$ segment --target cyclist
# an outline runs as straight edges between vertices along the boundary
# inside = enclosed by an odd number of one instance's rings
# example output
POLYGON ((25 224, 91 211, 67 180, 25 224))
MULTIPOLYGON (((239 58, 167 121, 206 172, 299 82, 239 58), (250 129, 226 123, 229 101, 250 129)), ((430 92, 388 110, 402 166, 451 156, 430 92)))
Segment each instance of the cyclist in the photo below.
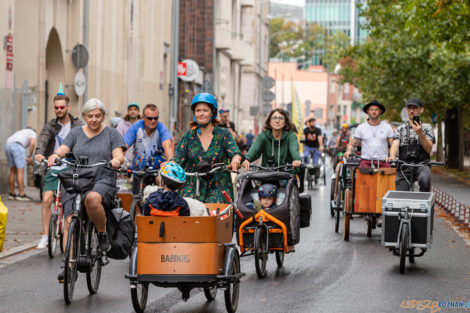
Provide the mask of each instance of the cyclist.
MULTIPOLYGON (((73 152, 75 157, 83 156, 88 157, 89 164, 93 164, 106 160, 110 162, 112 167, 117 168, 123 163, 124 154, 122 149, 125 145, 123 139, 117 131, 113 128, 105 126, 103 122, 107 113, 102 102, 98 99, 94 98, 87 101, 84 106, 82 112, 82 116, 86 124, 80 127, 76 127, 71 130, 61 146, 52 154, 48 158, 49 166, 52 166, 57 158, 63 158, 69 152, 73 152)), ((106 231, 106 222, 105 209, 111 209, 117 190, 116 186, 116 172, 102 167, 98 167, 96 173, 95 183, 92 189, 84 194, 83 201, 88 216, 90 220, 95 226, 98 236, 98 248, 102 251, 108 251, 111 246, 106 231)), ((62 196, 64 211, 67 221, 64 231, 64 238, 67 238, 68 228, 73 210, 71 200, 76 196, 64 192, 62 196)), ((58 277, 59 281, 63 282, 63 272, 58 277)))
MULTIPOLYGON (((390 160, 395 160, 398 152, 399 159, 408 163, 418 163, 430 160, 430 155, 435 139, 434 132, 431 125, 426 123, 422 123, 419 118, 422 114, 424 110, 422 102, 416 98, 412 98, 406 102, 406 108, 409 119, 408 123, 400 125, 397 129, 393 138, 393 142, 390 151, 390 160)), ((430 167, 426 166, 422 166, 414 169, 404 167, 397 173, 395 182, 397 191, 408 191, 410 184, 415 183, 410 181, 412 170, 416 170, 416 176, 421 192, 429 192, 431 187, 431 176, 430 167)))
POLYGON ((364 106, 363 110, 369 117, 366 122, 359 125, 356 130, 351 141, 348 145, 347 150, 344 155, 347 159, 351 155, 360 144, 361 146, 361 159, 359 167, 383 167, 390 168, 390 163, 386 163, 386 160, 389 155, 389 147, 392 143, 393 131, 390 125, 380 120, 380 116, 385 112, 385 107, 376 100, 372 100, 364 106))
MULTIPOLYGON (((250 162, 257 160, 261 155, 262 159, 262 166, 267 166, 268 160, 273 160, 276 167, 290 162, 294 168, 300 167, 301 163, 301 158, 299 152, 299 146, 296 133, 293 130, 293 125, 290 121, 288 114, 284 109, 278 108, 271 111, 267 117, 263 132, 258 135, 250 149, 245 156, 245 160, 242 165, 247 170, 249 170, 250 162)), ((301 181, 299 188, 299 192, 303 192, 303 181, 301 181)))
POLYGON ((346 123, 342 125, 342 128, 339 133, 338 137, 336 141, 335 149, 342 152, 346 151, 347 145, 349 141, 351 134, 350 130, 348 128, 348 123, 347 125, 346 123))
MULTIPOLYGON (((199 163, 206 162, 210 165, 217 163, 230 163, 231 168, 235 170, 240 167, 241 155, 234 138, 229 131, 229 130, 219 126, 220 122, 217 119, 217 101, 214 96, 208 93, 199 93, 192 99, 191 109, 194 117, 194 121, 190 123, 191 129, 186 132, 182 137, 176 148, 174 161, 180 165, 188 172, 195 172, 199 163)), ((221 191, 226 191, 233 198, 233 186, 230 173, 226 172, 216 173, 208 180, 204 179, 200 181, 200 198, 195 198, 196 188, 196 178, 190 176, 180 193, 186 197, 191 197, 206 203, 228 203, 221 191)))
MULTIPOLYGON (((136 122, 141 119, 140 112, 140 108, 137 102, 131 102, 127 108, 127 115, 119 123, 116 128, 119 133, 124 137, 129 128, 136 122)), ((133 151, 132 147, 129 147, 125 154, 125 166, 130 167, 132 163, 133 151)))
MULTIPOLYGON (((124 140, 127 147, 133 146, 134 150, 132 164, 132 170, 140 170, 148 167, 154 169, 160 168, 160 164, 166 160, 172 159, 174 154, 174 147, 172 137, 169 131, 165 125, 159 121, 159 110, 155 104, 147 104, 143 110, 143 119, 134 123, 124 135, 124 140)), ((138 194, 140 187, 140 179, 134 176, 132 187, 133 194, 138 194)))
POLYGON ((323 152, 323 140, 322 133, 321 129, 316 127, 316 120, 313 116, 306 121, 308 122, 307 127, 303 129, 304 137, 304 162, 307 164, 309 160, 309 157, 312 157, 313 163, 317 163, 321 156, 321 152, 323 152))
MULTIPOLYGON (((56 118, 52 119, 44 126, 39 135, 36 150, 35 160, 39 162, 47 158, 63 144, 64 140, 72 128, 83 125, 83 121, 76 117, 72 116, 69 112, 71 106, 69 97, 60 88, 53 101, 56 118)), ((44 177, 43 182, 42 217, 43 235, 36 249, 43 249, 47 247, 48 239, 48 229, 51 213, 50 208, 54 198, 54 193, 57 189, 58 180, 56 173, 60 171, 60 167, 52 167, 44 177)), ((63 243, 64 249, 66 243, 64 239, 63 243)))
POLYGON ((236 138, 237 134, 237 132, 235 128, 235 124, 231 121, 230 120, 230 110, 228 109, 221 109, 219 110, 220 118, 220 122, 219 127, 226 128, 228 129, 234 138, 236 138))

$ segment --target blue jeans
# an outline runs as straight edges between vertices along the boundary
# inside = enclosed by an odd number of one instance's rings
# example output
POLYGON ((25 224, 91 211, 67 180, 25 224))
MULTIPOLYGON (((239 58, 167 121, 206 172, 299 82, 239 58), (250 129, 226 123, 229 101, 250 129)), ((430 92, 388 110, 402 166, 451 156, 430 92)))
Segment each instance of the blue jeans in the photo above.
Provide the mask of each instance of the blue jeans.
POLYGON ((317 164, 321 156, 321 153, 319 149, 318 148, 310 147, 304 145, 304 163, 307 164, 309 160, 309 157, 312 156, 313 162, 313 163, 317 164))

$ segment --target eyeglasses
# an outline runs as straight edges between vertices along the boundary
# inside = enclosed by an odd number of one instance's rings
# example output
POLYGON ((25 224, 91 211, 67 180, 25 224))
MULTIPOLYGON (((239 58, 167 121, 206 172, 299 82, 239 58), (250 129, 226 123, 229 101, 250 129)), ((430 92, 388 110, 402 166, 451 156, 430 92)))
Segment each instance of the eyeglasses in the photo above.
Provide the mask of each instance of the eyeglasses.
POLYGON ((60 110, 58 109, 62 110, 66 108, 66 106, 54 106, 55 111, 56 110, 60 110))
POLYGON ((225 113, 229 113, 231 111, 228 109, 220 109, 219 112, 221 114, 225 113))
POLYGON ((271 119, 272 120, 284 121, 286 119, 282 116, 272 116, 271 119))
POLYGON ((157 120, 158 122, 159 117, 158 116, 156 117, 144 117, 148 120, 154 121, 157 120))

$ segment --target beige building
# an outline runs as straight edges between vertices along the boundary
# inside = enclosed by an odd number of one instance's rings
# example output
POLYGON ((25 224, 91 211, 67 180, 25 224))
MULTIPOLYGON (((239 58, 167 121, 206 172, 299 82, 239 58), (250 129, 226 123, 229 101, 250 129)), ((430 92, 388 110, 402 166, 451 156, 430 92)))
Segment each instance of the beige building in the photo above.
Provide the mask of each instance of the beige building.
MULTIPOLYGON (((25 126, 31 126, 39 131, 47 121, 54 117, 52 100, 57 92, 60 81, 64 86, 64 91, 71 99, 73 115, 78 115, 85 100, 94 97, 102 99, 109 112, 106 122, 113 116, 125 115, 128 102, 137 101, 142 106, 148 103, 155 103, 160 107, 160 121, 167 124, 169 120, 169 104, 168 89, 170 81, 171 47, 171 31, 172 1, 115 1, 111 0, 93 1, 85 0, 63 1, 43 0, 39 1, 21 0, 1 0, 0 5, 0 32, 3 39, 12 41, 13 55, 9 54, 7 44, 0 53, 0 105, 3 112, 0 116, 0 172, 7 173, 4 148, 7 137, 17 130, 25 126), (88 67, 79 69, 72 63, 72 50, 78 42, 88 47, 88 67), (87 90, 80 97, 75 93, 74 80, 77 72, 84 72, 88 78, 87 90), (26 80, 29 86, 23 94, 20 90, 12 91, 22 87, 26 80), (7 71, 8 65, 12 63, 12 71, 7 71)), ((0 182, 0 190, 5 188, 6 176, 2 175, 0 182)))
POLYGON ((255 117, 250 115, 250 106, 260 106, 261 96, 261 81, 267 74, 269 39, 269 23, 268 18, 269 2, 265 1, 243 0, 234 0, 230 1, 217 1, 216 38, 215 42, 216 48, 215 92, 219 101, 219 107, 230 109, 231 113, 231 118, 235 123, 239 133, 243 132, 246 134, 250 128, 254 128, 255 117))

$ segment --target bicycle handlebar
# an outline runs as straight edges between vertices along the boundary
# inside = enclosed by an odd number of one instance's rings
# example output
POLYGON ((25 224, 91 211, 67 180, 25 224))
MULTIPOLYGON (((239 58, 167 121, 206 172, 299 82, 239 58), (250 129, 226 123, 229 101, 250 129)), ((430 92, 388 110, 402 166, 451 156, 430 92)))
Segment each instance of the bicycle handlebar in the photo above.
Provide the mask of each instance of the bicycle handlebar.
POLYGON ((118 167, 117 169, 112 167, 109 161, 104 160, 100 162, 94 164, 88 165, 90 164, 82 164, 74 162, 71 162, 65 159, 57 158, 54 164, 55 165, 60 165, 64 164, 68 166, 68 167, 79 168, 92 168, 101 166, 106 168, 107 169, 119 172, 122 170, 118 167))
POLYGON ((212 169, 206 172, 185 172, 187 176, 192 176, 190 177, 196 176, 201 177, 216 173, 217 172, 229 171, 228 166, 223 163, 215 163, 212 167, 212 169))
POLYGON ((431 161, 425 161, 418 163, 409 163, 402 160, 395 160, 390 162, 391 166, 394 167, 400 166, 413 167, 433 166, 443 166, 444 164, 444 162, 431 161))
MULTIPOLYGON (((258 165, 252 164, 250 164, 250 169, 257 169, 266 170, 277 171, 285 169, 293 169, 292 164, 288 164, 290 163, 282 165, 275 167, 266 167, 258 165)), ((300 167, 304 167, 306 166, 302 163, 300 167)))

